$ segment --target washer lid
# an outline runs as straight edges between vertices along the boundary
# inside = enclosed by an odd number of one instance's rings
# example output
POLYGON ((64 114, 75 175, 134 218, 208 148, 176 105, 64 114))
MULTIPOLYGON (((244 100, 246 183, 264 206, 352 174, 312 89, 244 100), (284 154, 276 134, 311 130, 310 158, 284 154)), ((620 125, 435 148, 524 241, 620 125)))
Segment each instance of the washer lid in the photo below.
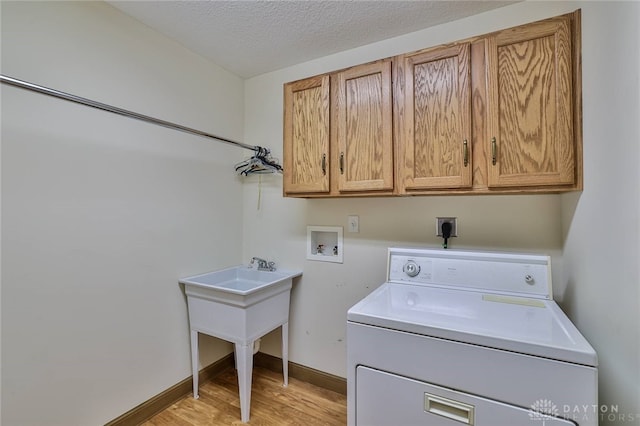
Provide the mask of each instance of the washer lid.
POLYGON ((594 350, 553 300, 520 297, 496 294, 387 282, 351 308, 346 316, 349 321, 494 348, 590 366, 597 366, 597 356, 594 350))

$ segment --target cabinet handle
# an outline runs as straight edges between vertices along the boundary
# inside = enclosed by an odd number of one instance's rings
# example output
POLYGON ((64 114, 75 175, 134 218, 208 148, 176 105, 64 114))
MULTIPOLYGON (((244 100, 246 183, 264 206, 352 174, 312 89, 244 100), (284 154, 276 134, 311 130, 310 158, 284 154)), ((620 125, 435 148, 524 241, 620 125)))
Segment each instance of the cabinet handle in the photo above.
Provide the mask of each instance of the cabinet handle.
POLYGON ((340 173, 343 174, 344 174, 344 155, 343 151, 340 155, 340 163, 339 161, 340 173))
POLYGON ((474 406, 472 405, 428 393, 424 393, 425 405, 424 409, 426 412, 441 416, 467 425, 474 425, 474 406))
POLYGON ((469 166, 468 165, 469 160, 468 151, 468 142, 466 138, 463 142, 463 154, 464 160, 463 158, 464 166, 465 167, 469 166))
POLYGON ((322 155, 321 166, 323 174, 324 175, 326 175, 326 154, 324 154, 322 155))
POLYGON ((491 141, 492 159, 492 164, 495 165, 496 165, 497 159, 497 148, 496 139, 494 136, 491 141))

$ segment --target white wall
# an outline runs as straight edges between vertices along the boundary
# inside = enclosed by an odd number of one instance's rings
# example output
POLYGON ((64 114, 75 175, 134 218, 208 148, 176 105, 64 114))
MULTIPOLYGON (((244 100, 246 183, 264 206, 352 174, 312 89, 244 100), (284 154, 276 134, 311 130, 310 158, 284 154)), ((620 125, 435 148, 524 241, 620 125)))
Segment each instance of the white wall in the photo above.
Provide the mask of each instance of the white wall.
POLYGON ((584 6, 583 21, 584 160, 585 190, 579 197, 572 195, 563 196, 563 226, 566 237, 564 246, 566 295, 565 309, 598 352, 600 365, 600 402, 606 406, 618 405, 619 415, 604 416, 602 424, 640 424, 640 147, 640 3, 589 3, 584 6), (634 413, 636 420, 620 417, 634 413))
MULTIPOLYGON (((237 148, 3 85, 2 88, 2 425, 101 425, 191 375, 186 303, 177 278, 238 263, 242 253, 242 187, 232 165, 246 154, 237 148)), ((2 2, 2 73, 39 84, 239 140, 243 139, 243 80, 198 57, 102 2, 2 2)), ((207 364, 229 353, 229 344, 204 337, 202 363, 207 364)))
MULTIPOLYGON (((596 2, 526 2, 294 66, 247 80, 245 88, 245 135, 247 142, 282 147, 282 83, 369 61, 562 14, 583 8, 583 55, 585 131, 585 190, 582 194, 558 195, 431 197, 309 200, 282 198, 282 180, 271 176, 245 184, 244 258, 255 255, 273 258, 284 266, 303 268, 305 273, 293 290, 290 326, 290 360, 340 376, 345 376, 346 350, 345 333, 346 309, 384 281, 386 247, 394 245, 420 245, 434 247, 441 243, 434 235, 435 216, 458 216, 460 236, 452 241, 452 247, 548 252, 553 255, 554 293, 599 353, 603 369, 600 379, 601 400, 608 404, 619 404, 619 412, 640 413, 638 333, 638 162, 638 103, 637 92, 638 7, 635 3, 596 2), (360 234, 345 233, 344 264, 333 264, 305 260, 306 225, 335 225, 345 227, 348 214, 360 215, 360 234), (605 229, 590 219, 601 219, 612 213, 616 223, 630 224, 620 236, 605 235, 605 229), (606 279, 611 268, 617 268, 615 285, 606 279), (565 245, 570 265, 563 269, 565 245)), ((276 331, 263 342, 263 351, 279 356, 279 335, 276 331)), ((619 424, 619 417, 609 424, 619 424)))

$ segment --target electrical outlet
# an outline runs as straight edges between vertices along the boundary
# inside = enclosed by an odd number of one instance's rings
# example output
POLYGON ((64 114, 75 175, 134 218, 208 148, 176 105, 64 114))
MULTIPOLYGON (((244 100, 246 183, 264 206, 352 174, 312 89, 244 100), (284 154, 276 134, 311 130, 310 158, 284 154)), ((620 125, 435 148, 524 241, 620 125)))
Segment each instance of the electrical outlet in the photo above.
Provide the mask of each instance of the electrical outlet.
POLYGON ((436 235, 440 237, 442 237, 442 224, 447 222, 451 224, 452 228, 450 237, 457 237, 457 218, 455 217, 437 217, 436 224, 436 235))

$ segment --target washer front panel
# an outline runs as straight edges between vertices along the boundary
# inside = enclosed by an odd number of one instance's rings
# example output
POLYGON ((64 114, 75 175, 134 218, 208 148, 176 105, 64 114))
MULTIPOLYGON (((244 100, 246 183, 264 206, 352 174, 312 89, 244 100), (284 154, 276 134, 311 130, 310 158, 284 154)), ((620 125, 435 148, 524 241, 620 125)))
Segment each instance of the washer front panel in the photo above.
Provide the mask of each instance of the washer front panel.
POLYGON ((550 412, 537 411, 461 392, 371 368, 359 366, 356 372, 357 389, 356 394, 356 418, 358 424, 371 426, 411 425, 450 426, 454 424, 504 426, 532 426, 532 420, 537 420, 546 426, 575 426, 575 423, 552 416, 550 412), (366 391, 375 388, 374 392, 366 391))
MULTIPOLYGON (((530 407, 542 400, 550 401, 558 407, 568 407, 597 406, 597 368, 579 365, 463 343, 355 323, 347 321, 348 356, 347 375, 348 399, 348 425, 355 425, 355 408, 357 381, 356 372, 357 366, 366 366, 410 378, 526 408, 530 407)), ((580 426, 597 426, 597 413, 586 413, 579 423, 580 426)))

